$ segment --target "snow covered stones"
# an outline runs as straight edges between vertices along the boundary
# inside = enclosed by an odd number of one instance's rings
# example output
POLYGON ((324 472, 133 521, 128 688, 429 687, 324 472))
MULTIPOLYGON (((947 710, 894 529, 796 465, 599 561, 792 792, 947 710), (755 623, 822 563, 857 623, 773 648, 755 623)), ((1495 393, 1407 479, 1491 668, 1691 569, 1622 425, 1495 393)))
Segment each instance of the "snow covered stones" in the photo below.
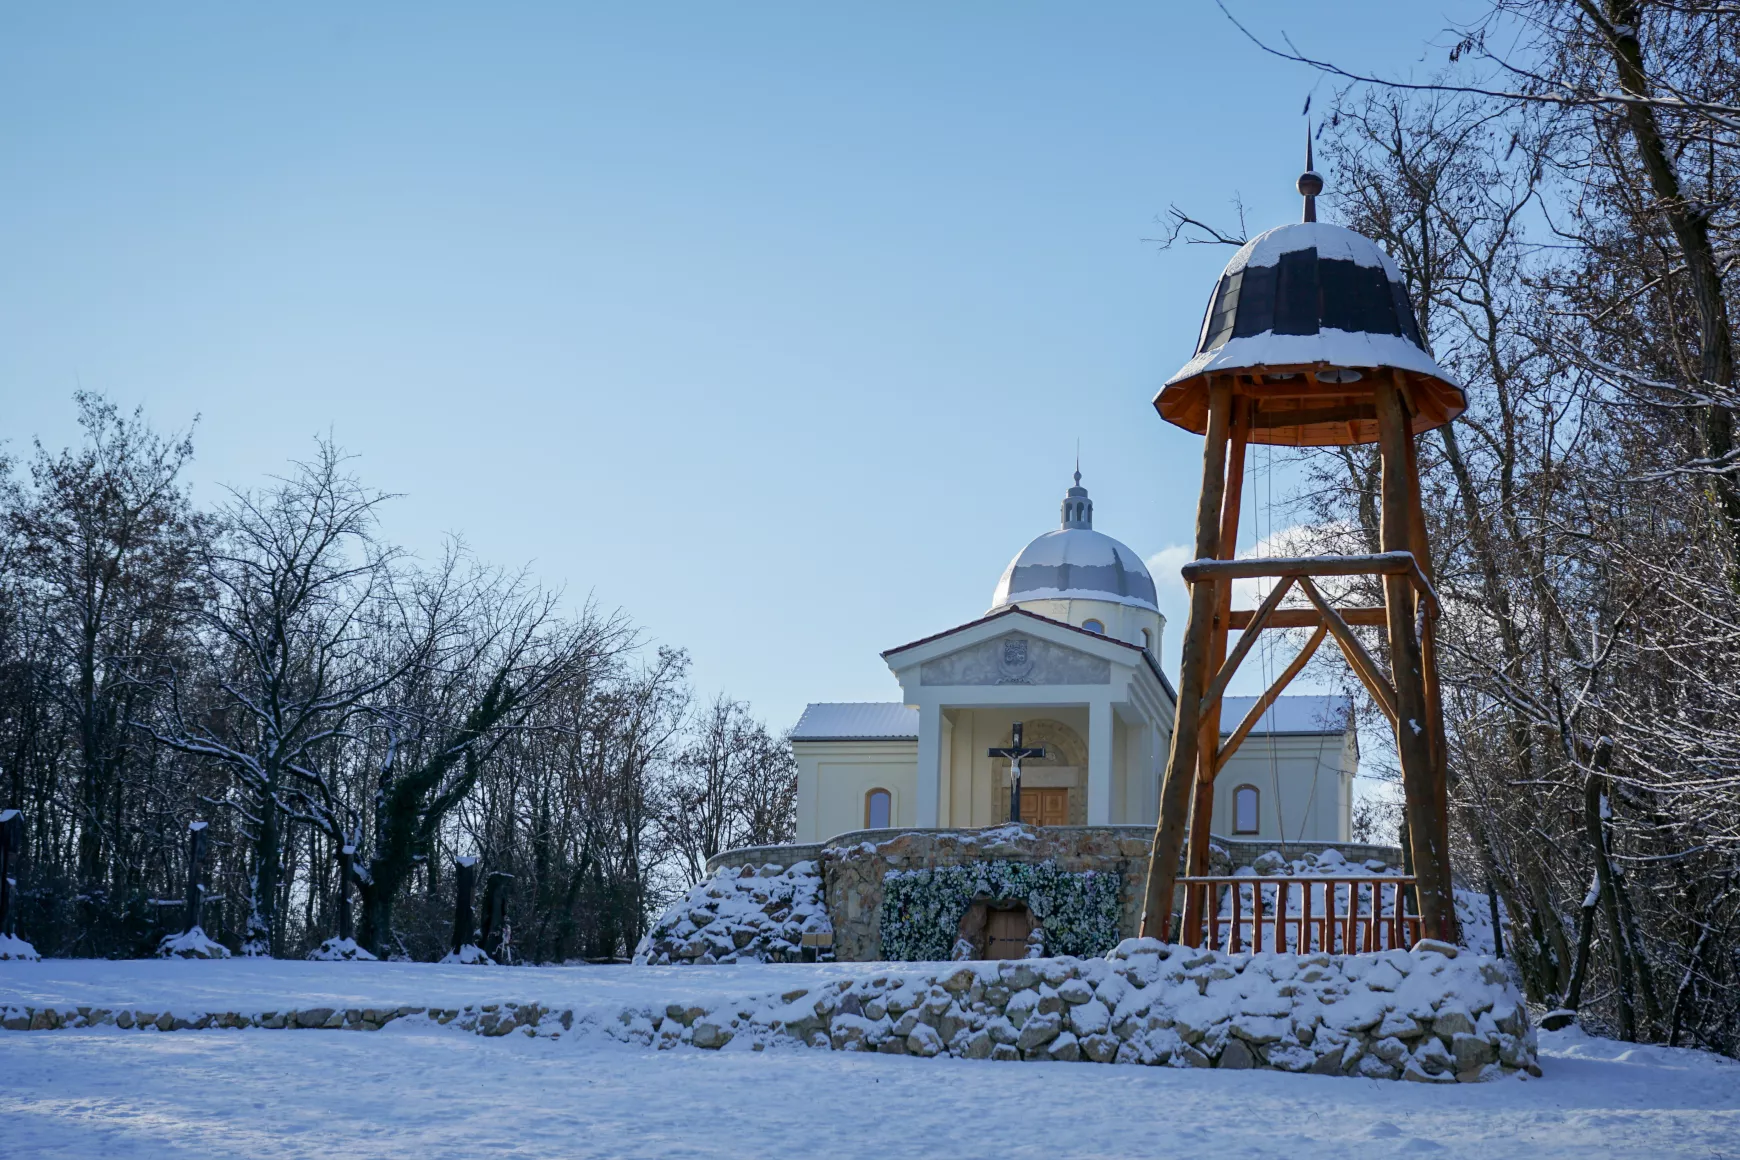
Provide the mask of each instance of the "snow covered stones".
MULTIPOLYGON (((1441 1083, 1470 1082, 1537 1070, 1535 1033, 1501 963, 1465 950, 1454 956, 1428 949, 1346 957, 1224 953, 1165 945, 1149 939, 1124 941, 1105 959, 1058 958, 952 964, 875 965, 862 975, 770 966, 746 972, 761 989, 789 970, 788 989, 681 1002, 587 1003, 488 1002, 460 1007, 332 1007, 196 1010, 177 1003, 127 1009, 69 1005, 0 1007, 0 1029, 24 1031, 105 1025, 125 1029, 375 1030, 401 1018, 486 1037, 517 1035, 658 1049, 753 1051, 798 1047, 975 1060, 1090 1062, 1197 1068, 1254 1069, 1441 1083)), ((540 971, 501 971, 504 986, 539 986, 540 971)))
POLYGON ((1091 1061, 1195 1068, 1260 1069, 1434 1083, 1478 1082, 1520 1072, 1538 1073, 1535 1036, 1517 994, 1495 960, 1433 948, 1359 956, 1235 955, 1176 947, 1148 939, 1124 941, 1107 959, 1055 959, 965 964, 945 972, 903 971, 684 1014, 681 1027, 648 1028, 647 1043, 754 1051, 793 1043, 850 1051, 999 1060, 1091 1061))
MULTIPOLYGON (((823 899, 823 879, 816 861, 802 861, 785 868, 774 864, 725 869, 695 885, 662 915, 636 949, 634 962, 643 965, 788 961, 799 958, 804 935, 831 935, 832 928, 823 899)), ((822 947, 823 959, 832 955, 822 947)))

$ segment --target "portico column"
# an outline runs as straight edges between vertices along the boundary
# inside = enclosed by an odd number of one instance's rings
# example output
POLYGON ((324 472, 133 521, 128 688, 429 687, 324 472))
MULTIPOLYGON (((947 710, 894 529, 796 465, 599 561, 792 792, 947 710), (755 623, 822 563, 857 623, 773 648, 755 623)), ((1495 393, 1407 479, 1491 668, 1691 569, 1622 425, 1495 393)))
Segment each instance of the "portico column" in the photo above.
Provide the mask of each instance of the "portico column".
POLYGON ((915 822, 918 827, 935 828, 939 825, 939 803, 941 783, 941 760, 942 738, 940 705, 933 702, 919 705, 919 724, 915 822))
POLYGON ((1113 753, 1113 710, 1110 702, 1097 700, 1090 703, 1089 718, 1087 796, 1087 821, 1089 825, 1109 825, 1112 799, 1113 753))

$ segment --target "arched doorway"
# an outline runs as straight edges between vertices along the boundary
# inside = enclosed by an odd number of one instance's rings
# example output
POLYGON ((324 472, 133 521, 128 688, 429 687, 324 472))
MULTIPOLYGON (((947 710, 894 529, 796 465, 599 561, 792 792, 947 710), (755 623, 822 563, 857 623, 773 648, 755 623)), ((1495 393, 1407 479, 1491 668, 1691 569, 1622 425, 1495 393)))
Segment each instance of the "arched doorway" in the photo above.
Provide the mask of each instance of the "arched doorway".
POLYGON ((1027 905, 1020 901, 978 899, 974 901, 963 916, 959 925, 957 947, 963 942, 970 945, 973 958, 983 960, 1022 959, 1027 957, 1030 937, 1038 925, 1027 905))

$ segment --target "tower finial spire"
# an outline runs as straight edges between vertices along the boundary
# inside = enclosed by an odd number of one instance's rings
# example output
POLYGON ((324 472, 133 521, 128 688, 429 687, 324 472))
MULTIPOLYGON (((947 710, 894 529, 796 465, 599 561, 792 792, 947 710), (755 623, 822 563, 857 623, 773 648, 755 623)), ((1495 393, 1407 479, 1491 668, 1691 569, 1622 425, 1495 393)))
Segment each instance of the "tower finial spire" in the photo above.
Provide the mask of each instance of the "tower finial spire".
POLYGON ((1076 458, 1074 474, 1074 482, 1078 487, 1081 479, 1080 466, 1080 441, 1078 437, 1076 453, 1076 458))
POLYGON ((1322 191, 1324 184, 1322 177, 1314 171, 1313 154, 1313 143, 1309 119, 1307 115, 1306 130, 1306 141, 1307 151, 1305 171, 1298 179, 1296 187, 1304 199, 1303 215, 1302 219, 1305 223, 1317 221, 1315 199, 1322 191))

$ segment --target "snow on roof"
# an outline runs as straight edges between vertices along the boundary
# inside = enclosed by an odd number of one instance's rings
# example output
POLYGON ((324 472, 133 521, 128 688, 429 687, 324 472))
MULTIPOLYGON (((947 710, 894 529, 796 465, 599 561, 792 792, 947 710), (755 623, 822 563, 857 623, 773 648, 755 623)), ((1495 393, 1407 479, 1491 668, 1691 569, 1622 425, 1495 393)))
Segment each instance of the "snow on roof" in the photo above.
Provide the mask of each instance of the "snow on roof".
POLYGON ((847 740, 918 739, 918 709, 898 703, 813 703, 808 705, 791 734, 793 740, 847 740))
POLYGON ((1381 268, 1390 281, 1402 281, 1402 275, 1393 260, 1372 240, 1346 228, 1326 223, 1287 223, 1263 232, 1245 243, 1228 264, 1222 274, 1231 274, 1252 266, 1259 267, 1277 265, 1282 254, 1307 249, 1316 249, 1320 260, 1344 260, 1363 266, 1381 268))
POLYGON ((1155 585, 1140 557, 1125 545, 1102 532, 1080 527, 1066 527, 1042 534, 1030 542, 1008 565, 993 593, 993 609, 1026 599, 1092 599, 1157 610, 1155 585))
MULTIPOLYGON (((1263 715, 1253 732, 1254 737, 1270 732, 1278 734, 1343 734, 1350 725, 1352 710, 1352 699, 1342 695, 1297 695, 1280 697, 1263 715)), ((1223 735, 1230 734, 1240 723, 1256 702, 1257 698, 1227 696, 1222 699, 1221 730, 1223 735)))
POLYGON ((1220 345, 1197 354, 1167 381, 1170 385, 1206 372, 1261 366, 1301 365, 1319 363, 1362 368, 1393 367, 1435 377, 1456 386, 1456 379, 1440 367, 1431 356, 1401 335, 1346 331, 1324 328, 1313 334, 1277 334, 1270 330, 1246 337, 1234 337, 1220 345))

